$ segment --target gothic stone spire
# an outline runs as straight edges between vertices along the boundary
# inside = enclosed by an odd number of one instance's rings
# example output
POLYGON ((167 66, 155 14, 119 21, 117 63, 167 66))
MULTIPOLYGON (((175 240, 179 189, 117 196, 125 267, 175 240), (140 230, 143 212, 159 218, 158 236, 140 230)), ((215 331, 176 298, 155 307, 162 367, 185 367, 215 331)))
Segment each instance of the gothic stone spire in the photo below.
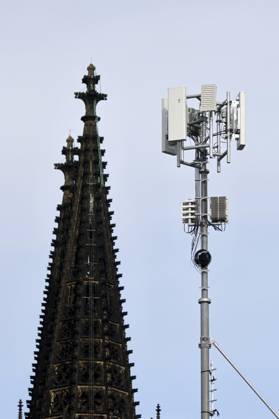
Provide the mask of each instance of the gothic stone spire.
POLYGON ((19 400, 18 409, 18 419, 23 419, 23 403, 21 399, 19 400))
POLYGON ((56 225, 47 276, 33 367, 32 386, 29 390, 31 398, 28 403, 29 411, 25 418, 32 419, 133 419, 141 416, 135 414, 134 394, 136 390, 132 388, 131 364, 128 358, 130 352, 127 348, 126 328, 122 306, 121 292, 123 288, 119 284, 118 266, 120 262, 116 260, 115 236, 113 234, 114 225, 110 223, 113 212, 109 209, 111 201, 108 197, 107 176, 104 172, 106 164, 102 159, 105 151, 100 147, 104 139, 98 135, 96 106, 99 101, 106 99, 106 95, 100 93, 95 89, 100 77, 95 74, 95 67, 90 63, 87 74, 82 79, 87 91, 75 93, 75 97, 81 99, 85 105, 85 114, 82 118, 84 125, 83 135, 78 138, 79 147, 75 145, 71 135, 67 140, 67 146, 62 149, 66 162, 54 165, 64 173, 65 181, 62 187, 63 195, 62 204, 57 207, 59 214, 56 218, 56 225))
POLYGON ((156 419, 160 419, 161 415, 161 409, 160 404, 157 404, 156 409, 156 419))

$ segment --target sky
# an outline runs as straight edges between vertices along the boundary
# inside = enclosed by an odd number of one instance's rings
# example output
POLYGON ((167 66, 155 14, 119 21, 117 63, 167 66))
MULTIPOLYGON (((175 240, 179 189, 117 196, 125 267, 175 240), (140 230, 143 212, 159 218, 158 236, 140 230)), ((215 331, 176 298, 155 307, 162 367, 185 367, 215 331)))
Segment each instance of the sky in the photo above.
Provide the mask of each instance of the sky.
MULTIPOLYGON (((278 389, 278 292, 278 178, 279 174, 278 101, 279 92, 278 21, 279 4, 277 0, 194 1, 190 0, 95 1, 49 0, 45 2, 12 0, 2 3, 0 21, 1 76, 0 81, 1 134, 0 175, 1 188, 0 283, 0 326, 1 416, 6 419, 16 418, 18 398, 27 399, 39 315, 57 204, 61 201, 62 173, 53 170, 53 163, 63 161, 61 151, 70 130, 74 139, 82 133, 83 104, 74 99, 73 92, 82 89, 81 80, 91 60, 101 76, 101 91, 108 94, 108 100, 98 105, 99 131, 105 138, 106 154, 121 265, 130 330, 133 368, 138 389, 139 413, 146 419, 153 417, 156 403, 162 404, 162 419, 200 418, 199 373, 199 275, 190 261, 191 237, 185 234, 181 222, 181 201, 194 197, 194 171, 186 167, 177 168, 174 158, 161 153, 161 99, 170 87, 185 85, 190 93, 199 93, 201 84, 214 83, 218 86, 218 99, 223 101, 227 90, 235 97, 239 91, 245 91, 247 100, 247 147, 241 152, 233 150, 232 164, 223 166, 222 173, 217 175, 214 162, 210 168, 209 196, 226 195, 229 201, 229 223, 225 233, 210 231, 209 243, 212 259, 210 267, 211 335, 274 408, 279 412, 278 389)), ((225 419, 242 418, 264 419, 272 416, 213 348, 211 354, 217 380, 216 408, 225 419)))

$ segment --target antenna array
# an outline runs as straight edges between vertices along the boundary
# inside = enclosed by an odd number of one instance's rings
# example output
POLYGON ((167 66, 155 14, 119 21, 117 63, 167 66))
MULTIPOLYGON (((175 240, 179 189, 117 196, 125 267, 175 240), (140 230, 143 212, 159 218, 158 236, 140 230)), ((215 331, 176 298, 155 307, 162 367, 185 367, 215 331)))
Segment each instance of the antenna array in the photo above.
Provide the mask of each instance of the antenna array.
POLYGON ((192 259, 201 274, 201 295, 199 300, 200 308, 200 338, 199 347, 201 351, 201 419, 207 419, 219 413, 214 407, 214 401, 213 372, 210 366, 209 352, 211 345, 209 330, 209 306, 211 302, 209 297, 208 268, 212 258, 208 250, 208 229, 211 225, 215 230, 224 230, 225 226, 228 221, 227 198, 223 196, 208 198, 208 164, 212 159, 216 159, 217 172, 221 173, 221 163, 225 157, 228 164, 231 162, 232 152, 232 142, 235 141, 237 150, 242 150, 245 146, 245 94, 241 91, 233 101, 228 91, 226 97, 222 102, 217 102, 217 85, 209 84, 201 86, 201 93, 196 95, 187 95, 185 87, 168 88, 168 98, 162 100, 162 151, 177 158, 177 166, 186 165, 195 169, 195 198, 182 203, 182 219, 184 227, 188 227, 187 232, 193 234, 192 251, 192 259), (198 101, 198 106, 194 107, 189 106, 193 100, 198 101), (190 153, 195 153, 191 161, 188 157, 190 153))
POLYGON ((217 164, 217 171, 221 172, 221 161, 226 157, 227 163, 231 162, 231 142, 236 140, 237 150, 242 150, 245 146, 245 93, 240 91, 235 100, 231 100, 231 93, 227 92, 225 101, 217 102, 216 97, 217 93, 217 89, 216 85, 203 85, 201 88, 201 94, 186 96, 186 87, 168 88, 168 98, 162 100, 162 151, 170 155, 177 156, 177 163, 178 167, 182 164, 193 166, 198 163, 196 161, 188 162, 184 159, 187 151, 199 149, 206 149, 210 158, 216 158, 217 164), (191 99, 197 99, 199 106, 198 108, 187 106, 191 99), (193 144, 187 145, 189 140, 193 140, 193 144))

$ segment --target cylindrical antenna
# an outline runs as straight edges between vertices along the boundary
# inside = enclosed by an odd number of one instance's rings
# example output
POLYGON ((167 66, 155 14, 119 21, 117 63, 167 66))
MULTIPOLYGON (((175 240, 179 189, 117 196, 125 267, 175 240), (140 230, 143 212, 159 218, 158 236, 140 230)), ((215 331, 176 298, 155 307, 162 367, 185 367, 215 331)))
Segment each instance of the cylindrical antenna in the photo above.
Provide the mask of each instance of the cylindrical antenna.
POLYGON ((230 92, 227 92, 226 96, 227 102, 227 114, 226 118, 227 126, 227 163, 231 163, 231 125, 230 120, 231 116, 231 112, 230 107, 231 109, 230 96, 230 92))
POLYGON ((212 112, 210 112, 209 121, 209 135, 210 137, 209 142, 210 158, 213 158, 213 121, 214 113, 212 112))

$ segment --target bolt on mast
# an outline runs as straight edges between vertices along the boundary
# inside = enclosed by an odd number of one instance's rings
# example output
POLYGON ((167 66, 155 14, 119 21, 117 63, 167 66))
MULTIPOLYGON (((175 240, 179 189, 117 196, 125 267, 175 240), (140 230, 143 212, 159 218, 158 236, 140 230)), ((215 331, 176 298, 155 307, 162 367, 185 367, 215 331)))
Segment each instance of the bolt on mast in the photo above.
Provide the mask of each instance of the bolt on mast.
POLYGON ((176 156, 177 166, 186 165, 195 169, 195 199, 182 202, 182 218, 188 233, 193 234, 192 251, 192 257, 201 274, 201 294, 199 299, 200 309, 200 339, 199 346, 201 353, 201 419, 208 419, 215 414, 219 414, 218 410, 212 408, 210 393, 210 358, 209 353, 211 345, 210 337, 209 306, 211 302, 208 289, 208 266, 211 260, 211 256, 208 249, 208 230, 211 226, 216 230, 224 230, 227 219, 227 202, 226 197, 208 197, 208 187, 209 161, 215 158, 217 162, 217 172, 221 172, 221 161, 226 157, 227 163, 231 162, 231 141, 236 139, 238 151, 245 147, 245 95, 241 91, 235 100, 231 100, 230 92, 226 94, 226 99, 222 103, 217 103, 217 87, 213 85, 202 85, 200 94, 187 96, 185 87, 168 88, 168 98, 162 100, 162 151, 167 154, 176 156), (199 103, 199 108, 188 107, 188 102, 193 99, 197 99, 199 103), (186 152, 194 152, 194 159, 190 161, 185 161, 186 152), (191 140, 190 146, 186 144, 191 140))

